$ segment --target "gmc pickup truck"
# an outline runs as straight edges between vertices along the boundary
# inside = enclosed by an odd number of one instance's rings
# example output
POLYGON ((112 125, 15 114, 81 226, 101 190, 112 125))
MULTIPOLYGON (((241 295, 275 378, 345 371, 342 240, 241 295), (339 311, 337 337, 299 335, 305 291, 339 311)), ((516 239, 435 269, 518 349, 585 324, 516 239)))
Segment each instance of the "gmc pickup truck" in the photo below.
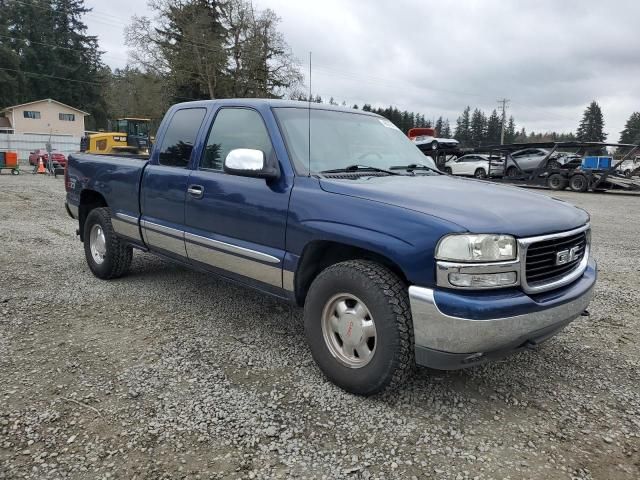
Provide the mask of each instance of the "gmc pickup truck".
POLYGON ((562 201, 520 189, 443 175, 389 120, 367 112, 290 101, 241 99, 190 102, 173 106, 164 118, 149 160, 120 156, 70 155, 66 171, 67 211, 77 222, 89 268, 98 278, 111 279, 124 275, 131 265, 132 249, 147 251, 198 270, 218 275, 304 307, 305 335, 314 360, 329 379, 347 391, 367 396, 402 383, 416 364, 439 369, 455 369, 475 365, 541 343, 586 311, 596 279, 596 266, 590 255, 589 214, 562 201))

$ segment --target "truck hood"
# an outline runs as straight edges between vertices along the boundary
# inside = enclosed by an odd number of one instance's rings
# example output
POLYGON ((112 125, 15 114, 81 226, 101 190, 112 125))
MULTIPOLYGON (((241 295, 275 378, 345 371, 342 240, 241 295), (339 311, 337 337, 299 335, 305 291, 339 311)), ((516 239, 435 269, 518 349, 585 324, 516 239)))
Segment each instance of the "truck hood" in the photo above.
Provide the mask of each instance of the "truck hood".
POLYGON ((517 187, 504 186, 476 180, 464 179, 441 175, 417 175, 411 176, 368 177, 357 180, 320 179, 321 189, 331 193, 351 196, 413 210, 454 223, 474 233, 496 233, 509 234, 519 237, 526 237, 569 230, 582 226, 590 220, 586 212, 563 201, 517 187))

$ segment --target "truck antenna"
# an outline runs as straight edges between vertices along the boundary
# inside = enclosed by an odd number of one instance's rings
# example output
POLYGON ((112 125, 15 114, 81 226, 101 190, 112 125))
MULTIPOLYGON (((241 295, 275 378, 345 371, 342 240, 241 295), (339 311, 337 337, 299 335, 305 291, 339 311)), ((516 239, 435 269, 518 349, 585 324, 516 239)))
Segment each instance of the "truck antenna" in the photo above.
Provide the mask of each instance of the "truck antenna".
POLYGON ((311 86, 312 78, 312 53, 310 50, 309 55, 309 82, 308 105, 308 176, 311 176, 311 123, 311 118, 312 84, 311 86))

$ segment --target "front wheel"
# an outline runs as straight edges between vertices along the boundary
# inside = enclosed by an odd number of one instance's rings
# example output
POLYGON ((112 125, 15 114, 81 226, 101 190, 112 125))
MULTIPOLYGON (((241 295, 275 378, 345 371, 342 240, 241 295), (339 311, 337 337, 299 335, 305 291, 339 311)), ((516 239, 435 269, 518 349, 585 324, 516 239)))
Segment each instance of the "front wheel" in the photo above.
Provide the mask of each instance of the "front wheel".
POLYGON ((445 173, 449 175, 453 174, 452 173, 452 169, 449 167, 445 167, 444 170, 445 173))
POLYGON ((438 141, 434 140, 430 143, 432 151, 433 150, 437 150, 439 148, 439 144, 438 141))
POLYGON ((567 182, 566 178, 562 175, 558 173, 554 173, 549 176, 547 180, 547 184, 550 189, 558 191, 563 190, 567 187, 567 182))
POLYGON ((122 242, 116 235, 112 226, 109 208, 96 208, 88 214, 84 227, 84 244, 85 256, 89 267, 95 276, 102 279, 110 279, 117 278, 125 274, 129 268, 133 257, 132 247, 122 242))
POLYGON ((352 260, 333 265, 321 272, 311 285, 305 302, 304 315, 305 333, 313 358, 326 376, 334 383, 345 390, 360 395, 371 395, 389 388, 394 388, 403 383, 413 369, 414 361, 413 330, 407 288, 398 276, 385 267, 372 261, 352 260))

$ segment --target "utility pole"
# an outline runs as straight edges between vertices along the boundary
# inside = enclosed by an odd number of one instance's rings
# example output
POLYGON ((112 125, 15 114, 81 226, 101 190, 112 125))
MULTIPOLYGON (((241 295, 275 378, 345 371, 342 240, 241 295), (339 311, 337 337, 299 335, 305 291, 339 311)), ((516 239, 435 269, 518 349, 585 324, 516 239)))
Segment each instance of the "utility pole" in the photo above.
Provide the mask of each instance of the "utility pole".
POLYGON ((497 100, 497 101, 500 106, 500 108, 502 112, 501 129, 501 133, 500 144, 504 144, 504 134, 506 118, 506 110, 510 101, 509 99, 504 98, 502 99, 497 100))

